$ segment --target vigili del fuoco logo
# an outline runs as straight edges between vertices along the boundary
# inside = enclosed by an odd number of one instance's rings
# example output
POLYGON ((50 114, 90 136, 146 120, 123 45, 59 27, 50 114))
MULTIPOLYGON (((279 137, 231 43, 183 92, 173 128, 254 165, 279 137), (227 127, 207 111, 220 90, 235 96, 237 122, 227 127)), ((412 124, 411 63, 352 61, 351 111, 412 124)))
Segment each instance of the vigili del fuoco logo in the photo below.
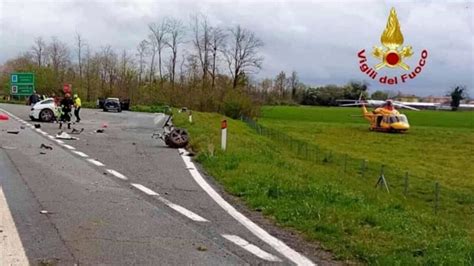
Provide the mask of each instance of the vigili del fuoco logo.
POLYGON ((424 49, 421 51, 421 55, 417 65, 412 71, 408 64, 404 62, 404 59, 409 58, 414 54, 411 46, 403 46, 404 38, 400 29, 400 26, 395 9, 392 8, 389 15, 386 27, 381 36, 381 42, 382 46, 374 46, 372 52, 372 56, 379 60, 379 63, 372 67, 367 64, 367 58, 365 54, 365 49, 361 50, 358 54, 360 70, 372 79, 377 80, 382 84, 395 85, 406 82, 418 76, 422 71, 428 56, 428 51, 424 49), (398 76, 379 76, 378 70, 383 68, 400 68, 408 72, 398 76))

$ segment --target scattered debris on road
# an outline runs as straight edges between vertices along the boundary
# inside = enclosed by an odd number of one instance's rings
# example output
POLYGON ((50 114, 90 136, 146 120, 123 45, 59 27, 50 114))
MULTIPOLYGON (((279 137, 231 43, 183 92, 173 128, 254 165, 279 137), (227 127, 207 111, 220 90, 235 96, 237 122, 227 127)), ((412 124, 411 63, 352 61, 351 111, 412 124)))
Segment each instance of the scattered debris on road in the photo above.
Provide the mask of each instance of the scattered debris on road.
POLYGON ((41 128, 41 124, 34 124, 34 127, 37 128, 41 128))
POLYGON ((8 116, 4 114, 0 114, 0 120, 9 120, 9 117, 8 116))
POLYGON ((54 137, 57 139, 72 140, 78 140, 78 138, 73 137, 66 133, 66 132, 61 131, 54 137))
POLYGON ((84 128, 81 128, 81 130, 78 130, 75 128, 74 127, 70 133, 71 134, 77 134, 77 135, 82 133, 84 130, 84 128))
POLYGON ((7 133, 10 134, 19 134, 19 131, 17 130, 7 130, 7 133))
POLYGON ((199 251, 207 251, 208 250, 207 247, 203 246, 198 246, 197 249, 199 251))
POLYGON ((40 152, 41 155, 45 155, 47 153, 45 152, 40 152))
POLYGON ((99 133, 104 133, 104 129, 98 129, 94 132, 99 133))
POLYGON ((105 123, 101 126, 104 128, 107 128, 108 127, 107 123, 105 123))
POLYGON ((52 146, 44 145, 46 144, 41 144, 40 148, 43 149, 53 150, 53 147, 52 146))
POLYGON ((43 214, 48 214, 50 213, 46 210, 41 210, 40 213, 43 214))
POLYGON ((25 126, 20 126, 20 129, 24 130, 25 128, 25 126))

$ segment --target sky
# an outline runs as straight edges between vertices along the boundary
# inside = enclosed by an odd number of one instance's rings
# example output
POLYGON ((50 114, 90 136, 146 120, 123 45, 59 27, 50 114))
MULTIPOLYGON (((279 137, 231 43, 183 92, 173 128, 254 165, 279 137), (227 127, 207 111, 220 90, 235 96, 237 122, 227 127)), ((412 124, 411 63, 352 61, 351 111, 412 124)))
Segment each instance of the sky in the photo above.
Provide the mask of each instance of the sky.
POLYGON ((227 28, 238 24, 254 32, 265 44, 261 50, 264 60, 262 69, 254 76, 256 80, 276 76, 281 70, 289 73, 296 70, 301 81, 309 85, 344 84, 352 80, 367 80, 372 92, 378 89, 396 91, 424 96, 433 95, 443 95, 455 85, 466 85, 469 95, 474 96, 474 41, 473 0, 444 1, 440 0, 392 1, 375 0, 357 1, 315 1, 283 1, 250 0, 242 1, 230 0, 216 1, 165 1, 131 0, 111 1, 107 0, 93 1, 0 0, 0 64, 30 49, 35 39, 40 36, 47 40, 54 36, 73 47, 76 32, 80 33, 89 45, 96 50, 108 44, 118 51, 127 50, 134 53, 138 43, 148 36, 147 25, 152 22, 159 22, 166 17, 173 17, 189 22, 192 14, 201 13, 207 16, 212 25, 227 28), (386 75, 390 77, 413 71, 418 64, 423 49, 428 51, 426 63, 416 78, 396 85, 384 85, 361 72, 359 66, 358 52, 365 48, 369 67, 381 62, 370 54, 373 46, 381 46, 380 37, 385 27, 391 6, 396 9, 404 38, 404 45, 412 45, 414 55, 403 60, 411 67, 409 71, 385 68, 378 71, 378 77, 386 75))

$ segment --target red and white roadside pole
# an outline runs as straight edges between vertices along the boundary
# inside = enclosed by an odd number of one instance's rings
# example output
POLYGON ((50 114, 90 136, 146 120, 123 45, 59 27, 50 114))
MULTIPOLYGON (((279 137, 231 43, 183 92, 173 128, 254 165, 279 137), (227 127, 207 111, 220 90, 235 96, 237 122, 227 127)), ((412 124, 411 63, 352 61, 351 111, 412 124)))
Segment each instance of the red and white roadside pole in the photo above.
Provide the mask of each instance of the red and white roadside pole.
POLYGON ((222 120, 221 123, 221 147, 224 152, 226 150, 227 136, 227 122, 226 120, 222 120))
POLYGON ((188 116, 189 123, 192 123, 193 122, 192 115, 192 111, 189 111, 188 116))

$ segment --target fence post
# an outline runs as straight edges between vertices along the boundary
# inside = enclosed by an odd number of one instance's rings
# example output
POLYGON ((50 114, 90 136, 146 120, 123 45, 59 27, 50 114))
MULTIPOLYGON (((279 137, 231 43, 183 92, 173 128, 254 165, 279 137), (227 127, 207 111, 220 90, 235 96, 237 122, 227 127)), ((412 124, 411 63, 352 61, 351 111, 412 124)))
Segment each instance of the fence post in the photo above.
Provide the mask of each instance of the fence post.
POLYGON ((408 190, 409 181, 408 180, 408 171, 406 171, 404 179, 404 195, 407 196, 408 190))
POLYGON ((384 176, 384 169, 385 165, 382 164, 381 166, 381 170, 379 178, 375 186, 376 187, 380 186, 384 186, 388 193, 390 193, 388 186, 388 185, 384 176))
POLYGON ((439 203, 439 183, 437 182, 435 182, 435 198, 434 213, 436 214, 438 213, 439 203))

